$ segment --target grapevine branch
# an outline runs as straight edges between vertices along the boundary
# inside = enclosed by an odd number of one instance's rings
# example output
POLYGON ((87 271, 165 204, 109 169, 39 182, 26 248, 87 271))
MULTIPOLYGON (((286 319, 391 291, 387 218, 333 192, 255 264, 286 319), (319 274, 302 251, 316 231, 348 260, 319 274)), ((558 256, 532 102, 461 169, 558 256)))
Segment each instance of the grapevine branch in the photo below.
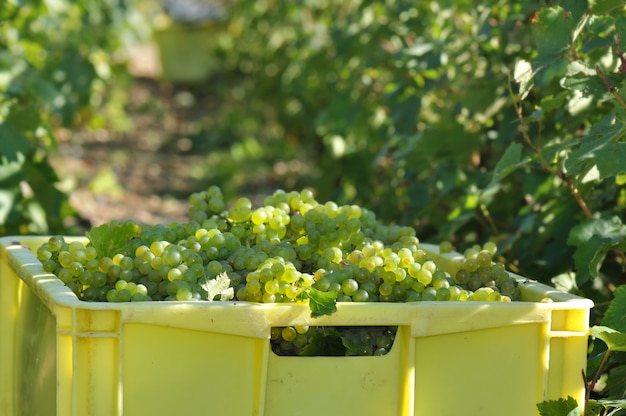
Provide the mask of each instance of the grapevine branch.
MULTIPOLYGON (((513 102, 516 114, 520 123, 520 130, 524 141, 533 151, 539 159, 543 169, 560 178, 567 186, 586 218, 590 219, 594 217, 586 202, 580 194, 570 177, 567 176, 563 170, 555 168, 545 160, 540 148, 533 143, 528 133, 528 127, 524 120, 521 101, 516 101, 514 98, 513 102)), ((596 66, 596 72, 612 95, 625 110, 626 108, 626 103, 617 92, 616 88, 609 81, 599 66, 596 66)), ((626 265, 626 255, 619 249, 613 248, 611 251, 620 259, 623 265, 626 265)), ((626 72, 626 61, 621 54, 621 50, 618 49, 622 62, 622 68, 626 72)), ((508 87, 511 97, 516 97, 512 90, 510 76, 509 79, 508 87)))
MULTIPOLYGON (((533 151, 538 157, 543 168, 547 171, 563 180, 568 187, 572 195, 587 218, 593 218, 593 214, 575 186, 570 178, 562 170, 554 168, 544 157, 540 148, 533 143, 528 133, 528 127, 524 120, 522 109, 521 101, 513 100, 515 111, 520 123, 520 130, 524 141, 533 151)), ((511 97, 515 97, 515 96, 512 90, 510 78, 509 81, 508 86, 511 97)))
POLYGON ((584 369, 582 371, 583 382, 585 387, 585 404, 584 409, 583 416, 588 416, 588 405, 592 392, 598 381, 607 362, 611 349, 607 349, 595 374, 592 380, 588 382, 587 380, 587 376, 584 369))
MULTIPOLYGON (((617 90, 608 79, 600 67, 597 64, 595 68, 596 73, 602 81, 611 95, 612 95, 621 106, 626 109, 626 103, 618 93, 617 90)), ((624 64, 621 65, 624 66, 624 64)))

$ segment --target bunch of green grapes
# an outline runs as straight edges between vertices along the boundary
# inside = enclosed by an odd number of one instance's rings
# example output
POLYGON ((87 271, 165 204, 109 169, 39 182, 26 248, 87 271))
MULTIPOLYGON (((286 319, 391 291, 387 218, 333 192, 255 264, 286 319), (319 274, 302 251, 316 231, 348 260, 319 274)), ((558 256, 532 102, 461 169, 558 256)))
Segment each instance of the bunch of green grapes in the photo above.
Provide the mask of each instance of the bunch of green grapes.
MULTIPOLYGON (((223 299, 268 303, 286 303, 303 302, 302 293, 312 289, 333 294, 338 302, 493 301, 508 301, 520 299, 516 280, 510 277, 502 264, 493 260, 496 250, 493 242, 467 250, 454 276, 442 271, 420 246, 414 228, 382 224, 370 210, 354 205, 339 205, 333 202, 318 203, 310 190, 286 192, 279 190, 265 197, 262 206, 254 207, 248 198, 240 198, 228 208, 220 188, 213 186, 207 190, 190 195, 189 222, 149 226, 128 221, 134 233, 120 252, 101 254, 92 242, 68 241, 58 236, 52 237, 38 249, 37 256, 46 271, 57 275, 81 300, 117 302, 140 301, 193 301, 223 299), (210 293, 209 284, 225 274, 233 296, 210 293)), ((285 354, 307 350, 304 338, 310 340, 314 331, 300 333, 294 338, 281 336, 276 345, 285 347, 285 354)), ((363 343, 363 351, 387 351, 389 347, 363 343)), ((348 345, 352 329, 339 332, 348 345)), ((450 243, 442 243, 440 252, 452 251, 450 243)), ((389 333, 389 326, 378 330, 389 333)))
POLYGON ((471 300, 480 301, 517 301, 521 299, 518 283, 516 279, 506 272, 504 263, 493 261, 497 248, 493 242, 488 242, 483 247, 475 246, 465 251, 463 258, 458 263, 458 270, 454 276, 454 282, 471 293, 471 300))
POLYGON ((272 349, 277 355, 301 355, 368 356, 377 356, 386 355, 392 347, 397 331, 397 326, 345 326, 329 327, 290 326, 286 327, 272 327, 270 340, 272 349))

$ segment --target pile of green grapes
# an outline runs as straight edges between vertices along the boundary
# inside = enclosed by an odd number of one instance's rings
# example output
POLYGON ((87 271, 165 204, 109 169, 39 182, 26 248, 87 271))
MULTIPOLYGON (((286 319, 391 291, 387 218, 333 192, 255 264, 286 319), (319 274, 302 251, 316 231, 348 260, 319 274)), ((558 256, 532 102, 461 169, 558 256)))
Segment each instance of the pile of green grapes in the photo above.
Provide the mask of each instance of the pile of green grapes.
MULTIPOLYGON (((493 260, 497 248, 492 242, 466 250, 454 276, 441 270, 420 246, 414 228, 382 224, 370 210, 354 205, 338 205, 334 202, 318 203, 310 190, 287 192, 279 190, 265 197, 262 206, 254 208, 249 198, 239 198, 233 207, 227 207, 220 189, 214 185, 207 190, 190 195, 189 222, 153 225, 112 222, 110 228, 121 227, 132 232, 117 252, 103 252, 103 242, 65 241, 63 237, 53 236, 36 251, 45 271, 56 274, 81 300, 110 302, 232 300, 269 303, 303 302, 303 294, 311 290, 329 293, 339 302, 492 301, 520 300, 517 281, 506 272, 503 264, 493 260), (211 293, 210 283, 225 275, 229 289, 211 293)), ((361 334, 362 330, 335 329, 333 334, 343 341, 347 353, 358 355, 380 354, 388 351, 396 332, 393 328, 379 327, 376 333, 361 334), (357 347, 352 338, 367 340, 357 347), (358 338, 349 334, 359 332, 358 338)), ((277 353, 290 354, 308 353, 307 346, 327 330, 321 328, 288 327, 272 329, 272 346, 277 353)), ((452 251, 452 246, 447 242, 440 245, 441 253, 452 251)))
POLYGON ((322 356, 375 356, 386 355, 392 347, 397 331, 397 326, 351 326, 329 327, 289 326, 291 327, 272 327, 270 340, 272 349, 277 355, 322 356))

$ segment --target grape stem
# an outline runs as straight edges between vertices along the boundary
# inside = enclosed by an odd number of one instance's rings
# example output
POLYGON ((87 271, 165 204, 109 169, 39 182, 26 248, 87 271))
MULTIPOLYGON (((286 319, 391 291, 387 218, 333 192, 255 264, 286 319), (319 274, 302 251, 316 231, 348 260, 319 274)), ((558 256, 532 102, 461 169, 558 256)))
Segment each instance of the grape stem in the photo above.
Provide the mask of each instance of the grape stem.
MULTIPOLYGON (((618 94, 617 90, 608 79, 598 64, 595 67, 596 74, 598 75, 609 92, 616 100, 622 107, 626 109, 626 104, 619 94, 618 94)), ((621 69, 623 67, 623 63, 622 65, 621 69)))
MULTIPOLYGON (((528 133, 528 127, 524 120, 521 99, 518 103, 514 98, 513 102, 516 114, 520 123, 518 130, 521 132, 525 144, 529 146, 539 159, 543 169, 564 181, 570 190, 571 193, 574 198, 587 218, 593 218, 593 214, 588 207, 588 206, 571 180, 562 170, 554 168, 551 164, 546 161, 541 152, 541 148, 536 146, 532 141, 528 133)), ((512 90, 510 77, 509 80, 509 91, 512 97, 516 97, 512 90)))

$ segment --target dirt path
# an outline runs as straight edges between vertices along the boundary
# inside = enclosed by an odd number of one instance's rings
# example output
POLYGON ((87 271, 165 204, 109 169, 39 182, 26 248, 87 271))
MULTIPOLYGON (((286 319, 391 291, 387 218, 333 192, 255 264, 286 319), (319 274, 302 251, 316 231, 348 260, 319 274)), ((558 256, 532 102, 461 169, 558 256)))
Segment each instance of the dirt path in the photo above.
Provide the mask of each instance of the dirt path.
POLYGON ((198 166, 202 165, 205 156, 197 155, 190 151, 190 141, 186 136, 198 116, 189 110, 189 101, 197 99, 183 90, 176 90, 147 78, 135 78, 129 90, 126 111, 127 120, 130 124, 126 132, 119 133, 103 130, 60 131, 58 135, 59 147, 51 162, 62 180, 61 187, 70 193, 70 202, 82 217, 93 226, 115 219, 131 219, 150 224, 187 220, 187 195, 198 189, 194 186, 200 178, 198 166))

